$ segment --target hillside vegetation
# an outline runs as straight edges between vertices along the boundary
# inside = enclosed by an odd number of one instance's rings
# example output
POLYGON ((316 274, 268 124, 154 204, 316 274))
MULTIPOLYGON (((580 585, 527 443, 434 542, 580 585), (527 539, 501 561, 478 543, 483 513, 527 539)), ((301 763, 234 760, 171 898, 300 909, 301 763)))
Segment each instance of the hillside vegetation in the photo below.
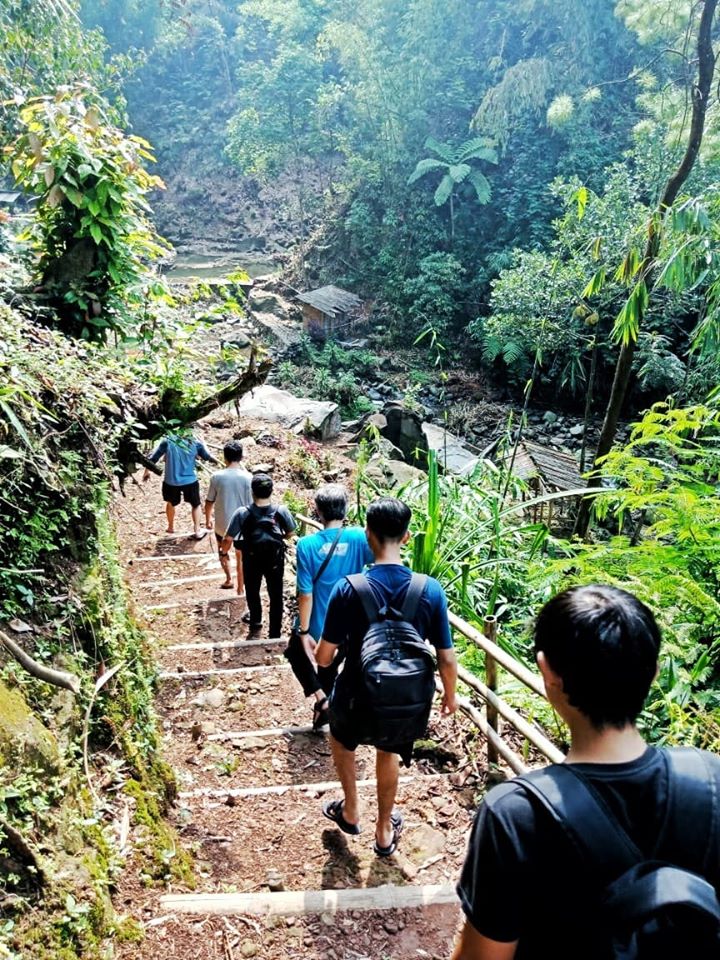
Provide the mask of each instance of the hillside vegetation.
MULTIPOLYGON (((177 787, 161 756, 153 702, 156 668, 123 586, 113 517, 132 523, 121 493, 158 435, 192 422, 263 382, 273 365, 262 345, 210 339, 209 325, 248 313, 243 272, 216 286, 170 284, 157 267, 172 251, 157 229, 155 207, 170 239, 274 251, 290 289, 332 281, 362 294, 370 305, 366 349, 301 344, 275 367, 284 384, 334 398, 355 415, 375 408, 360 386, 372 374, 403 370, 406 406, 417 410, 419 388, 432 388, 439 420, 460 419, 445 390, 450 376, 467 376, 506 403, 507 423, 496 424, 499 457, 461 478, 440 474, 432 456, 422 476, 400 490, 415 511, 408 563, 441 579, 454 609, 472 624, 497 615, 503 645, 529 663, 528 621, 547 596, 569 583, 599 581, 630 588, 656 610, 665 638, 660 673, 642 723, 652 741, 720 746, 720 235, 720 123, 715 66, 720 40, 716 0, 689 5, 681 0, 524 0, 360 0, 36 0, 0 0, 0 139, 3 188, 25 194, 14 210, 0 210, 0 958, 111 957, 114 944, 142 933, 112 910, 110 895, 123 866, 123 836, 131 820, 144 856, 142 883, 161 885, 191 872, 162 816, 177 787), (532 491, 509 472, 534 402, 583 418, 586 474, 562 536, 527 513, 532 491)), ((383 446, 368 428, 357 455, 356 516, 384 488, 367 463, 383 446)), ((298 476, 321 480, 327 466, 320 448, 308 443, 296 455, 298 476)), ((466 665, 483 672, 472 651, 464 651, 466 665)))

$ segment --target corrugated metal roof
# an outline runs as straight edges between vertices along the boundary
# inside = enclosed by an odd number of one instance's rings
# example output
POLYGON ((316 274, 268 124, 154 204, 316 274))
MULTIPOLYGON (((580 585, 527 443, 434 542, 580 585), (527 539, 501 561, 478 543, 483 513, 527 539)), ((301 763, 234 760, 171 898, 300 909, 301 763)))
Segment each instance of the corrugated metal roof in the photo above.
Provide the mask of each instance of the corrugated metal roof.
POLYGON ((351 313, 362 308, 363 303, 361 299, 354 294, 332 285, 328 285, 312 291, 298 295, 298 300, 319 310, 323 313, 333 316, 338 313, 351 313))

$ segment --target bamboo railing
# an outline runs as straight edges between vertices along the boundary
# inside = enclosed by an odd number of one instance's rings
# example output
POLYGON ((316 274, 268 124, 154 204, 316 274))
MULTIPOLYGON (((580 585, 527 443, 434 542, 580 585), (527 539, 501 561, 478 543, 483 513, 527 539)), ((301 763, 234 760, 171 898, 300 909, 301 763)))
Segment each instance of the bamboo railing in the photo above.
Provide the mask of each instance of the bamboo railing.
MULTIPOLYGON (((498 693, 498 672, 502 668, 520 681, 534 696, 545 698, 544 686, 541 677, 497 645, 497 619, 491 616, 484 617, 482 632, 449 610, 448 617, 451 627, 480 649, 484 653, 485 682, 462 666, 458 667, 459 680, 481 698, 484 714, 469 697, 458 696, 459 708, 479 729, 487 743, 489 764, 496 764, 500 758, 518 775, 529 769, 523 757, 503 739, 501 720, 505 721, 543 756, 552 763, 562 762, 565 756, 540 727, 524 717, 498 693)), ((297 515, 301 534, 305 533, 307 529, 320 530, 323 526, 309 517, 297 515)), ((436 680, 436 685, 441 691, 441 684, 436 680)))

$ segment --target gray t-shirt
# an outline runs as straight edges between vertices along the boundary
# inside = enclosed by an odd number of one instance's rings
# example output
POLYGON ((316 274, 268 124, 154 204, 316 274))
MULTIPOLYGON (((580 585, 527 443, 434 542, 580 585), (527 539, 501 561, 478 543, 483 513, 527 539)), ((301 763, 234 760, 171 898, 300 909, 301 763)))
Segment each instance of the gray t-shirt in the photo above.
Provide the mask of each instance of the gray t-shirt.
POLYGON ((232 515, 241 508, 248 506, 253 502, 251 486, 252 475, 242 467, 228 467, 214 474, 210 481, 206 499, 215 504, 215 527, 217 534, 224 537, 232 515))

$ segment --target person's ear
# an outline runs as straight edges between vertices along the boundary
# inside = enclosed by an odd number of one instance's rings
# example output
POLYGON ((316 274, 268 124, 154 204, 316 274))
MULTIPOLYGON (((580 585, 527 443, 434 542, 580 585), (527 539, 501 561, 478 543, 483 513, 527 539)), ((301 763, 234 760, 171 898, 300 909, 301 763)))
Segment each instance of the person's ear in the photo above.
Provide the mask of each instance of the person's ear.
POLYGON ((409 541, 411 537, 410 531, 408 529, 403 536, 401 540, 401 545, 406 545, 409 541))
POLYGON ((543 651, 539 651, 536 655, 536 661, 542 676, 545 687, 548 692, 552 691, 563 692, 563 681, 559 674, 552 670, 543 651))

